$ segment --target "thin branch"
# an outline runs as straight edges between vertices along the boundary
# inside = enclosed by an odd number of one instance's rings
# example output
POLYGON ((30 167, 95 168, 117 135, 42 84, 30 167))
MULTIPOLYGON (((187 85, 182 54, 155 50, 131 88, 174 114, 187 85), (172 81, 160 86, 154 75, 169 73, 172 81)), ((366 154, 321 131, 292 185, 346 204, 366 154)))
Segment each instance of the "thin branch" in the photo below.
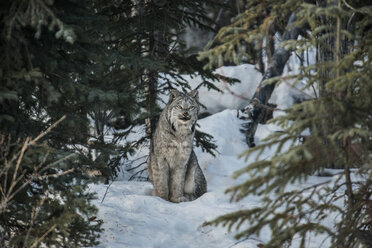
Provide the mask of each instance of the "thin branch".
POLYGON ((30 248, 33 248, 37 246, 48 234, 56 228, 57 224, 55 224, 45 233, 44 233, 42 237, 41 237, 36 241, 35 242, 30 248))
POLYGON ((263 241, 257 238, 249 237, 242 239, 236 242, 230 246, 228 247, 230 248, 236 246, 238 244, 243 242, 247 240, 251 240, 249 239, 253 240, 263 243, 264 243, 263 241))
POLYGON ((128 171, 128 172, 138 168, 142 166, 142 165, 147 163, 147 161, 145 161, 136 166, 126 170, 128 171))
MULTIPOLYGON (((33 181, 36 180, 40 180, 52 177, 58 177, 64 175, 65 175, 74 171, 76 169, 74 168, 71 169, 69 169, 69 170, 57 173, 40 176, 35 176, 35 175, 30 178, 15 191, 6 199, 5 198, 6 202, 5 204, 9 203, 20 190, 21 190, 33 181)), ((23 174, 22 177, 24 176, 23 174)), ((24 172, 25 174, 25 171, 24 172)))
POLYGON ((356 12, 361 12, 359 11, 358 10, 354 8, 344 0, 342 0, 345 5, 346 6, 352 10, 356 12))
POLYGON ((300 63, 301 67, 304 63, 304 58, 303 58, 298 54, 296 53, 298 52, 293 51, 295 52, 293 52, 298 59, 299 59, 301 64, 300 63))
POLYGON ((23 179, 26 173, 26 170, 24 170, 20 176, 15 180, 12 183, 11 187, 10 187, 8 191, 7 189, 8 194, 7 192, 7 197, 10 197, 10 195, 12 192, 14 188, 18 183, 21 179, 23 179))
POLYGON ((112 181, 107 187, 103 197, 101 203, 102 204, 107 194, 110 187, 115 180, 115 177, 112 181))
MULTIPOLYGON (((54 166, 55 165, 59 164, 59 163, 68 159, 76 155, 77 154, 72 153, 62 158, 47 165, 42 169, 41 168, 40 172, 46 171, 45 170, 54 166)), ((37 168, 37 169, 38 170, 40 167, 37 168)))
MULTIPOLYGON (((28 144, 30 138, 28 137, 24 143, 22 147, 21 152, 19 156, 16 164, 16 168, 13 174, 13 180, 11 181, 15 182, 16 176, 21 162, 23 158, 24 153, 27 148, 28 144)), ((10 192, 14 186, 13 184, 12 184, 9 190, 10 192)))
MULTIPOLYGON (((141 176, 137 176, 138 174, 142 174, 146 169, 147 171, 147 168, 145 168, 141 170, 132 175, 129 179, 129 181, 130 181, 135 178, 138 177, 136 178, 141 178, 141 176)), ((145 178, 144 176, 143 178, 145 178)))
POLYGON ((47 179, 48 178, 53 177, 57 177, 65 175, 70 173, 74 171, 75 169, 76 168, 72 168, 66 171, 56 173, 52 174, 45 175, 41 176, 40 175, 38 176, 32 177, 32 179, 39 180, 47 179))
POLYGON ((29 146, 34 145, 37 141, 43 137, 48 133, 61 122, 66 118, 66 115, 63 116, 53 124, 46 130, 41 133, 34 139, 27 145, 29 146))
POLYGON ((30 227, 27 232, 25 240, 25 244, 27 244, 27 243, 29 236, 34 224, 34 221, 36 213, 36 208, 34 205, 32 208, 30 223, 29 225, 30 227))

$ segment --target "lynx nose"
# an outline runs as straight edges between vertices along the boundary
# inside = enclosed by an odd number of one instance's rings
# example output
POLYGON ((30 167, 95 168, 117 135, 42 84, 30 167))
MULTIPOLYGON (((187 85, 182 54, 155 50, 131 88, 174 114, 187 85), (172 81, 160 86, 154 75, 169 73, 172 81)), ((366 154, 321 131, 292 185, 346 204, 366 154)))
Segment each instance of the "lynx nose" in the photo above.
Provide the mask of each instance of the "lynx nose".
POLYGON ((182 112, 182 114, 180 118, 182 120, 186 121, 191 119, 191 117, 189 113, 187 112, 182 112))

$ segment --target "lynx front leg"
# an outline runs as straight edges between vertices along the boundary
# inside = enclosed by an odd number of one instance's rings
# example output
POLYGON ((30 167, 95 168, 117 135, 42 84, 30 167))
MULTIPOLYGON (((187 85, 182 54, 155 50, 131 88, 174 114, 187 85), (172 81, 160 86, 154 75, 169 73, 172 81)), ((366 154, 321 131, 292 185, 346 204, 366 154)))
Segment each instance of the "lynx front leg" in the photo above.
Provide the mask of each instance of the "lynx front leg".
POLYGON ((187 201, 189 200, 184 196, 185 175, 186 171, 185 168, 175 168, 175 169, 171 171, 170 184, 170 201, 177 203, 187 201))
POLYGON ((152 168, 154 189, 153 194, 154 196, 158 196, 166 200, 169 200, 169 167, 165 160, 162 165, 156 164, 156 168, 152 168))

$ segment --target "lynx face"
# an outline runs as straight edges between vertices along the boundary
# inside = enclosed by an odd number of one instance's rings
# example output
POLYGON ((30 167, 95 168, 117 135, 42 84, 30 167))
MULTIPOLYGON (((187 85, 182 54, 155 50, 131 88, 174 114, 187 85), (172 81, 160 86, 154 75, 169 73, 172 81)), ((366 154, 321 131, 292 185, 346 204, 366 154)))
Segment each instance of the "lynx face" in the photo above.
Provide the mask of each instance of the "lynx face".
POLYGON ((171 92, 168 114, 168 119, 172 127, 173 131, 177 132, 178 131, 189 131, 193 132, 194 131, 199 111, 199 108, 197 91, 192 91, 188 94, 184 94, 180 92, 176 91, 171 92))

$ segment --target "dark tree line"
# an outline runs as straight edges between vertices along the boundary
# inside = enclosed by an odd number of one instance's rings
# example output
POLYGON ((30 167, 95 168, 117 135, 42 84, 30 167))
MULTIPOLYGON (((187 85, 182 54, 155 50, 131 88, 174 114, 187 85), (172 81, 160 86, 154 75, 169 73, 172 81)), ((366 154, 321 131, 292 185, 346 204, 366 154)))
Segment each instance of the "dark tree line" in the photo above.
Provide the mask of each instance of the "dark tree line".
MULTIPOLYGON (((184 90, 189 90, 189 84, 179 75, 184 74, 200 74, 208 86, 216 78, 209 70, 205 70, 190 49, 186 48, 182 35, 188 26, 195 26, 205 30, 213 30, 214 21, 207 17, 206 8, 220 8, 218 1, 148 1, 54 0, 10 0, 0 2, 0 149, 0 247, 35 247, 39 246, 74 247, 97 245, 101 223, 95 219, 96 208, 90 203, 94 196, 87 189, 88 182, 100 180, 107 183, 115 178, 122 164, 140 145, 149 141, 160 109, 158 105, 159 94, 167 94, 170 89, 180 86, 184 90), (134 126, 148 124, 148 133, 138 140, 127 142, 126 137, 132 132, 134 126)), ((209 135, 198 132, 198 143, 211 152, 215 148, 209 135)))

